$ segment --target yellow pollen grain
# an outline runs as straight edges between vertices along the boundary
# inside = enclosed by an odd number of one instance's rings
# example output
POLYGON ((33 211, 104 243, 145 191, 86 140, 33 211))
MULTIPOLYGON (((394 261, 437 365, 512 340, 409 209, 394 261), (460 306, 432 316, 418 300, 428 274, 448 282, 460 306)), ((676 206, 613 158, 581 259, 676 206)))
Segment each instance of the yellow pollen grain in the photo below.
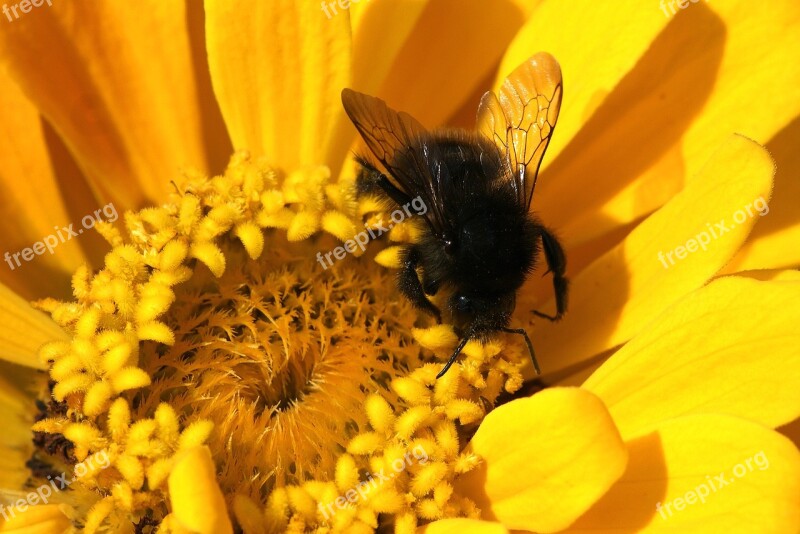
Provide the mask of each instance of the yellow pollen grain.
POLYGON ((376 394, 372 394, 367 397, 365 404, 365 410, 371 426, 379 433, 383 433, 389 430, 394 425, 394 413, 390 404, 380 395, 376 394))
POLYGON ((403 260, 403 247, 399 246, 390 246, 377 253, 374 258, 375 262, 384 267, 392 269, 398 269, 402 266, 403 260))
POLYGON ((413 405, 424 404, 428 404, 431 396, 431 391, 424 384, 412 377, 402 377, 392 381, 391 385, 394 391, 403 399, 413 405))
POLYGON ((455 333, 450 325, 443 324, 424 329, 414 329, 413 334, 415 340, 422 346, 431 350, 445 349, 455 347, 458 342, 458 337, 455 333))

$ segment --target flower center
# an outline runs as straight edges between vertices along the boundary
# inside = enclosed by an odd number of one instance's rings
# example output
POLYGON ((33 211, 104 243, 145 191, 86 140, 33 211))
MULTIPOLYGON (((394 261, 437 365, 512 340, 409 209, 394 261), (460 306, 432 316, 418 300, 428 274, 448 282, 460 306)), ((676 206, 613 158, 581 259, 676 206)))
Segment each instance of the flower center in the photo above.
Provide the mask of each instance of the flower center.
POLYGON ((383 292, 394 285, 390 275, 366 268, 367 260, 353 260, 324 271, 313 259, 317 247, 314 243, 290 244, 276 233, 268 238, 270 251, 257 260, 249 259, 236 242, 221 246, 227 260, 226 273, 218 280, 206 269, 197 269, 192 279, 176 289, 176 299, 164 319, 175 333, 175 344, 167 346, 148 343, 142 348, 140 365, 153 379, 153 385, 140 393, 135 414, 145 418, 160 402, 168 400, 178 413, 215 422, 215 430, 208 443, 215 457, 226 461, 220 481, 224 491, 264 496, 273 486, 329 476, 335 467, 336 455, 367 422, 362 406, 366 393, 385 389, 386 383, 398 374, 396 357, 414 358, 418 351, 409 342, 413 311, 405 299, 376 299, 376 290, 383 292))

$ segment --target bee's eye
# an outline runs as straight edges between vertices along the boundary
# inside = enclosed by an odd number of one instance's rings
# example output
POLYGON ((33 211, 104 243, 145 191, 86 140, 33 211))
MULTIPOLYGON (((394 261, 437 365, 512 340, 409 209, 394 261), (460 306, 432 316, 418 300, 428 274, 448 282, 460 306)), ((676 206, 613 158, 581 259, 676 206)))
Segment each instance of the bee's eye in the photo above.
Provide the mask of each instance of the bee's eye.
POLYGON ((456 298, 455 306, 458 311, 464 313, 470 313, 473 309, 473 305, 472 301, 468 296, 461 295, 456 298))
POLYGON ((456 245, 454 241, 450 239, 446 239, 444 242, 444 247, 445 253, 449 255, 453 255, 454 254, 456 249, 456 245))

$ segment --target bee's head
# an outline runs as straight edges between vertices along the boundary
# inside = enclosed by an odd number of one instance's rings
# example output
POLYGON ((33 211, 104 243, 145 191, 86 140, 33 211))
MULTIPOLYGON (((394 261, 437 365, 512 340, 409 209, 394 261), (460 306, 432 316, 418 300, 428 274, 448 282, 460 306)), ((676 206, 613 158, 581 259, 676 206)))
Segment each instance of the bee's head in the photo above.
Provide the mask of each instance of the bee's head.
POLYGON ((452 295, 449 300, 449 306, 455 326, 462 329, 471 328, 476 334, 487 333, 507 326, 515 306, 515 291, 498 294, 473 294, 457 292, 452 295))

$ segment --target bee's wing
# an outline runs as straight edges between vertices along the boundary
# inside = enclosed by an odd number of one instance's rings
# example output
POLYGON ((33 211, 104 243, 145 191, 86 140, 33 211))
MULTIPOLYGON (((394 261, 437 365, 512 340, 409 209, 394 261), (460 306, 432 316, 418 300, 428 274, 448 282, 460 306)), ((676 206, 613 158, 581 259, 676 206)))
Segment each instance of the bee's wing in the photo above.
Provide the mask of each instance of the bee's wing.
POLYGON ((440 187, 447 171, 436 146, 430 142, 430 135, 421 124, 408 114, 390 109, 383 100, 348 89, 344 89, 341 94, 344 109, 371 151, 391 175, 389 179, 395 181, 395 185, 411 197, 420 196, 428 209, 425 216, 434 233, 439 236, 444 236, 448 225, 443 213, 442 196, 440 187))
POLYGON ((477 128, 480 133, 494 142, 503 151, 521 205, 530 206, 540 165, 556 124, 560 108, 562 95, 562 78, 559 64, 549 53, 539 52, 514 70, 503 83, 497 96, 490 90, 483 95, 478 109, 477 128))

